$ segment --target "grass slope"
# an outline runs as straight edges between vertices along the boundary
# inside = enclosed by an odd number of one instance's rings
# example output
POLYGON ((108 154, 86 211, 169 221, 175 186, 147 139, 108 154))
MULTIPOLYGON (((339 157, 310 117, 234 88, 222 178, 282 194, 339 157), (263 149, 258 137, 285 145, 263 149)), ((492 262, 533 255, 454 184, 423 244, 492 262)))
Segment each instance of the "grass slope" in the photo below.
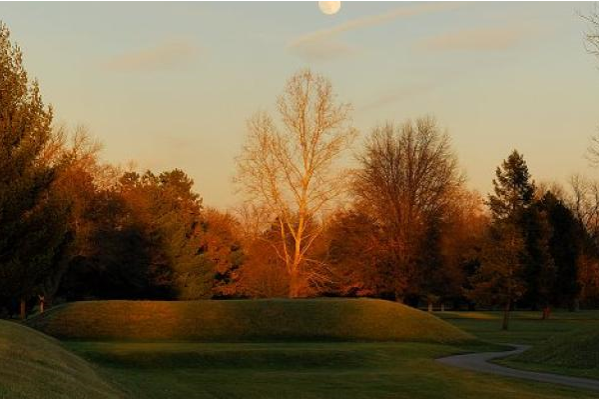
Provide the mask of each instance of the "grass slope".
POLYGON ((17 323, 0 320, 0 398, 95 398, 118 397, 121 393, 100 378, 94 369, 84 360, 62 347, 58 341, 32 329, 17 323))
POLYGON ((163 301, 100 301, 78 302, 62 305, 29 320, 29 325, 57 338, 87 340, 129 340, 148 341, 157 340, 223 342, 284 341, 404 341, 450 343, 472 340, 472 336, 449 324, 427 313, 393 302, 369 299, 317 299, 295 300, 272 299, 268 300, 196 301, 167 302, 163 301))
POLYGON ((103 374, 119 384, 128 397, 143 398, 539 398, 577 397, 596 398, 597 392, 579 390, 568 387, 508 378, 459 369, 441 364, 435 358, 454 353, 497 350, 494 346, 475 343, 450 344, 399 342, 334 342, 250 343, 100 342, 68 341, 65 345, 85 358, 99 365, 103 374))
POLYGON ((502 316, 501 312, 452 312, 440 313, 436 315, 483 340, 496 343, 508 343, 527 344, 533 347, 520 355, 494 361, 499 364, 516 368, 598 379, 598 310, 589 311, 569 312, 565 311, 553 312, 551 319, 541 321, 539 312, 516 312, 512 313, 508 332, 500 329, 502 316))
POLYGON ((592 330, 586 329, 582 331, 562 333, 554 336, 519 355, 500 360, 501 364, 517 368, 552 371, 559 373, 598 379, 599 371, 599 336, 598 329, 592 330))

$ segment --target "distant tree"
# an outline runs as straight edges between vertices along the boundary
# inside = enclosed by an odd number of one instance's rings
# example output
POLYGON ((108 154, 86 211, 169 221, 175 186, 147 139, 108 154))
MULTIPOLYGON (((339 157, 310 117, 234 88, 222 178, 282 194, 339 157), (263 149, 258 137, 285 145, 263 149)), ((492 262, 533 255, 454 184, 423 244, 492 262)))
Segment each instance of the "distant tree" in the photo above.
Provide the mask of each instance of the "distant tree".
POLYGON ((444 218, 451 202, 452 194, 462 183, 462 178, 459 174, 455 155, 451 151, 448 134, 443 133, 432 118, 421 118, 414 123, 409 121, 398 127, 391 124, 375 129, 368 140, 365 149, 359 157, 360 166, 357 171, 354 189, 360 208, 373 217, 385 233, 385 246, 394 269, 394 296, 400 301, 408 295, 418 295, 420 282, 423 276, 419 270, 417 260, 422 242, 430 223, 436 218, 444 218))
POLYGON ((273 246, 278 244, 281 239, 280 232, 280 221, 275 221, 264 230, 255 231, 251 234, 246 234, 243 240, 244 255, 242 264, 237 271, 234 289, 237 297, 263 298, 284 297, 289 296, 289 286, 290 282, 288 272, 285 265, 273 250, 273 246))
POLYGON ((549 249, 556 267, 556 277, 552 292, 554 303, 560 306, 566 306, 573 310, 581 289, 578 280, 578 269, 579 258, 582 251, 582 237, 583 231, 581 225, 572 212, 560 199, 551 192, 547 192, 540 200, 540 206, 546 213, 551 229, 551 236, 549 240, 549 249))
POLYGON ((509 324, 509 317, 511 308, 514 302, 524 294, 526 287, 522 278, 523 262, 523 254, 525 247, 523 236, 519 228, 505 219, 495 222, 490 229, 488 239, 483 244, 481 265, 470 279, 472 289, 468 292, 468 296, 479 303, 494 305, 501 305, 503 309, 502 329, 507 331, 509 324))
POLYGON ((488 202, 494 221, 509 220, 515 224, 521 216, 524 210, 530 207, 534 200, 535 186, 531 179, 525 160, 515 149, 496 171, 496 177, 493 181, 494 193, 488 196, 488 202))
POLYGON ((547 212, 537 201, 524 211, 520 222, 525 242, 525 254, 523 276, 527 289, 523 297, 523 301, 528 303, 533 310, 542 309, 542 318, 546 320, 549 316, 550 308, 554 293, 553 292, 556 276, 556 269, 550 248, 550 243, 552 232, 552 227, 547 218, 547 212))
POLYGON ((322 257, 327 260, 335 277, 334 284, 326 294, 333 294, 346 297, 361 296, 380 297, 384 298, 393 297, 394 289, 394 269, 390 267, 390 262, 383 246, 381 228, 373 218, 357 209, 337 211, 330 222, 325 233, 326 249, 327 256, 322 257))
POLYGON ((318 220, 331 202, 343 193, 346 188, 344 176, 336 172, 336 162, 351 143, 356 132, 349 124, 350 105, 337 103, 330 82, 323 77, 304 70, 294 75, 287 83, 277 103, 282 124, 279 128, 266 113, 257 113, 248 123, 248 137, 241 154, 237 159, 238 169, 237 181, 248 197, 268 212, 269 221, 278 221, 279 238, 276 243, 272 243, 272 249, 285 266, 289 280, 289 297, 301 296, 310 285, 318 285, 327 277, 323 274, 321 261, 307 258, 307 254, 321 233, 322 225, 318 220))
POLYGON ((503 305, 504 310, 502 329, 508 329, 510 311, 515 301, 519 299, 525 292, 524 269, 528 260, 527 245, 527 236, 524 232, 524 216, 534 202, 535 186, 531 179, 526 163, 522 155, 515 150, 509 156, 496 171, 496 177, 493 181, 494 193, 488 196, 488 203, 492 216, 492 224, 490 228, 489 239, 483 248, 481 265, 471 279, 471 285, 473 289, 469 292, 471 298, 480 302, 490 302, 503 305))
POLYGON ((598 13, 598 4, 596 3, 588 14, 579 13, 579 15, 588 25, 587 31, 585 32, 584 37, 586 50, 590 53, 598 57, 599 42, 598 41, 599 36, 598 13))
POLYGON ((37 81, 30 82, 22 62, 22 53, 18 46, 11 44, 9 29, 0 22, 0 172, 0 260, 0 296, 19 299, 21 318, 25 317, 25 303, 28 298, 33 297, 37 288, 52 271, 65 242, 67 207, 59 201, 51 189, 59 166, 46 162, 44 155, 52 134, 52 109, 44 106, 37 81))
POLYGON ((244 260, 244 254, 242 246, 239 223, 231 214, 221 212, 215 209, 209 208, 203 211, 202 216, 202 234, 200 238, 200 250, 205 260, 211 264, 213 268, 214 280, 212 287, 212 296, 218 298, 226 298, 239 297, 238 285, 240 269, 244 260))
POLYGON ((451 199, 444 209, 443 213, 430 217, 417 259, 418 267, 421 272, 420 292, 428 299, 430 310, 439 301, 443 305, 448 301, 452 301, 456 306, 464 300, 463 288, 468 285, 467 278, 469 274, 471 263, 479 261, 478 254, 488 221, 483 211, 483 202, 479 194, 458 187, 450 195, 451 199))

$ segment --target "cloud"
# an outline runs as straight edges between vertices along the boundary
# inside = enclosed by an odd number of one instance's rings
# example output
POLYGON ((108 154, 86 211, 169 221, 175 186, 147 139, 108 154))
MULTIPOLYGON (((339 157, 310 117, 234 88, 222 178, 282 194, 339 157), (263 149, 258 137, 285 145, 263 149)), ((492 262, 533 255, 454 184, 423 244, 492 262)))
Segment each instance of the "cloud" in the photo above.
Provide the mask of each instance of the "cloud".
POLYGON ((318 30, 301 36, 288 43, 287 48, 292 52, 310 61, 319 61, 338 58, 356 52, 355 48, 344 43, 339 40, 340 35, 349 31, 381 25, 400 18, 406 18, 428 13, 454 9, 458 7, 456 4, 442 3, 435 4, 421 4, 416 6, 396 8, 385 13, 350 20, 327 29, 318 30))
POLYGON ((408 100, 417 96, 427 95, 433 88, 433 84, 416 83, 414 84, 410 84, 390 90, 377 98, 359 107, 357 111, 360 113, 389 106, 400 102, 408 100))
POLYGON ((171 41, 153 47, 124 54, 114 57, 106 63, 106 67, 111 70, 126 72, 142 71, 147 72, 169 70, 177 68, 190 63, 195 59, 198 53, 198 48, 188 41, 171 41))
POLYGON ((416 45, 416 49, 427 51, 496 51, 505 50, 519 44, 532 33, 531 28, 514 27, 491 28, 467 29, 435 36, 421 40, 416 45))

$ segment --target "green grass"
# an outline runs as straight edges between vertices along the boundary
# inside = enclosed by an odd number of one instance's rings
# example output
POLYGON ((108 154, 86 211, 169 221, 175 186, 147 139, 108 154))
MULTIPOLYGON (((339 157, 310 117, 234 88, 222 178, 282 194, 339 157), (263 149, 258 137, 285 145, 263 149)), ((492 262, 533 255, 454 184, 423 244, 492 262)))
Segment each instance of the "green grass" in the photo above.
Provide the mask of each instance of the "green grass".
POLYGON ((554 312, 550 320, 540 320, 540 312, 516 312, 512 314, 508 332, 500 330, 502 316, 500 312, 452 312, 440 313, 436 315, 483 340, 496 343, 506 343, 527 344, 533 347, 520 355, 494 361, 499 364, 515 368, 598 379, 599 370, 598 365, 598 311, 564 312, 554 312))
POLYGON ((327 299, 293 300, 273 299, 268 300, 194 301, 171 302, 161 301, 106 301, 76 302, 57 307, 28 321, 29 325, 50 335, 61 339, 154 341, 158 340, 227 342, 292 341, 412 341, 451 343, 473 340, 472 336, 429 314, 400 304, 382 300, 362 299, 327 299))
POLYGON ((508 333, 500 331, 500 313, 440 313, 446 322, 425 313, 393 303, 373 300, 317 300, 212 301, 196 302, 83 302, 64 305, 27 321, 31 325, 63 338, 62 343, 13 322, 2 325, 19 331, 0 330, 0 397, 88 397, 209 398, 222 397, 239 398, 438 398, 597 398, 598 393, 562 386, 503 377, 455 368, 436 362, 436 358, 456 353, 490 351, 503 349, 490 342, 527 343, 541 346, 549 336, 562 332, 569 334, 586 328, 597 331, 598 313, 556 314, 551 321, 540 321, 537 314, 517 313, 508 333), (14 359, 25 360, 15 368, 14 359), (463 329, 483 340, 476 340, 463 329))
POLYGON ((70 349, 99 366, 101 372, 106 378, 120 387, 128 397, 171 398, 220 398, 295 398, 490 398, 597 397, 597 393, 573 389, 568 387, 518 380, 462 370, 437 363, 434 358, 459 352, 496 350, 496 346, 472 343, 459 345, 424 343, 375 342, 291 343, 180 343, 86 342, 72 341, 67 343, 70 349))
POLYGON ((42 398, 94 398, 119 397, 122 393, 111 385, 104 381, 90 364, 66 349, 56 340, 17 323, 0 320, 0 398, 42 398))
POLYGON ((517 368, 552 372, 595 379, 598 379, 599 371, 598 361, 599 357, 598 343, 599 339, 598 328, 594 330, 584 329, 580 331, 563 333, 553 336, 522 354, 498 361, 500 364, 517 368))

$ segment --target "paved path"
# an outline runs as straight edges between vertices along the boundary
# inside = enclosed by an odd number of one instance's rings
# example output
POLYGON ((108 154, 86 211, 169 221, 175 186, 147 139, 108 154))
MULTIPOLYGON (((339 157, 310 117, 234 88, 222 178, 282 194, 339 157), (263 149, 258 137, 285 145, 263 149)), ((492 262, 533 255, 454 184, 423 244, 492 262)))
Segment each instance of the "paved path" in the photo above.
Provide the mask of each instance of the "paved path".
POLYGON ((553 374, 513 369, 488 362, 489 360, 506 357, 512 355, 522 353, 531 346, 509 344, 515 349, 508 351, 496 352, 474 353, 450 356, 437 359, 439 362, 456 367, 474 370, 480 372, 496 374, 505 376, 566 385, 579 388, 598 391, 599 389, 599 384, 598 380, 582 378, 553 374))

